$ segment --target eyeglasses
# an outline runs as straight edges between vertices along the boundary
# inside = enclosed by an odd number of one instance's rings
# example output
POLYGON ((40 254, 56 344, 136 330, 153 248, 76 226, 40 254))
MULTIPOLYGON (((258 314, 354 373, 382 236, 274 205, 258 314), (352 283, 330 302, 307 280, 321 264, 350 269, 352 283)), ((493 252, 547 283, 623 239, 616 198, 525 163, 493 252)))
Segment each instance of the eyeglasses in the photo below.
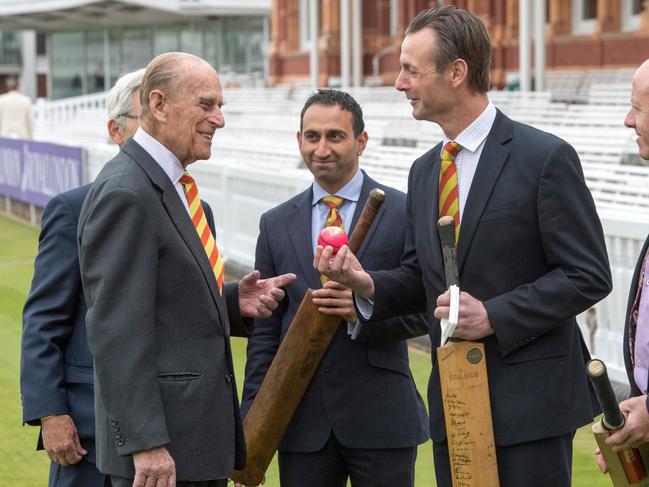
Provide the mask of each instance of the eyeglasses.
POLYGON ((127 112, 117 115, 116 119, 117 118, 127 118, 135 120, 139 120, 139 116, 133 115, 127 112))

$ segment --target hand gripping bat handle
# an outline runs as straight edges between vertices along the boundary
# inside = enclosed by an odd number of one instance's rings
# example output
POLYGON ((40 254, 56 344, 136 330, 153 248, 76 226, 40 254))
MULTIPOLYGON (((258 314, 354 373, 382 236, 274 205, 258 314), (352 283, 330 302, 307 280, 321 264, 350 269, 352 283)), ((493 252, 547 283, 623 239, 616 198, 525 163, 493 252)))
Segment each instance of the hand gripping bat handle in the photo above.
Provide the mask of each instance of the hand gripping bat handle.
POLYGON ((367 200, 357 223, 353 231, 349 241, 348 246, 352 253, 356 254, 359 250, 369 229, 373 223, 374 219, 385 199, 385 192, 378 188, 373 188, 370 192, 367 200))
POLYGON ((459 275, 456 256, 455 225, 455 221, 453 217, 449 216, 443 216, 438 221, 438 229, 443 255, 446 282, 447 288, 453 285, 459 286, 459 275))
POLYGON ((605 364, 600 359, 593 359, 588 362, 587 367, 587 372, 603 412, 602 425, 607 431, 614 431, 623 427, 625 423, 625 419, 618 406, 607 372, 605 364))

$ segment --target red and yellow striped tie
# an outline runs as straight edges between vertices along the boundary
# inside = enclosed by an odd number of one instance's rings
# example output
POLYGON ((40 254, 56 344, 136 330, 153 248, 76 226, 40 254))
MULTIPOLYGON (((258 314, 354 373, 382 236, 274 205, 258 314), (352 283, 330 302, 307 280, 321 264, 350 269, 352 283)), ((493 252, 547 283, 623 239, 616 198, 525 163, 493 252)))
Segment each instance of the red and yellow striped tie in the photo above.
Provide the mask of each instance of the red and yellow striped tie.
POLYGON ((325 227, 334 226, 344 228, 341 216, 339 211, 345 200, 341 197, 330 195, 322 198, 322 200, 329 210, 325 223, 325 227))
POLYGON ((198 189, 193 177, 188 172, 184 172, 183 176, 179 179, 183 186, 187 199, 189 208, 190 216, 205 250, 217 281, 220 294, 222 295, 224 268, 215 240, 206 218, 198 193, 198 189))
MULTIPOLYGON (((322 198, 322 200, 329 209, 325 222, 324 227, 335 226, 345 229, 343 223, 340 213, 340 207, 344 204, 345 200, 344 198, 337 196, 329 195, 322 198)), ((320 276, 321 285, 324 285, 329 280, 324 274, 320 276)))
POLYGON ((450 141, 445 145, 442 153, 439 183, 439 216, 450 216, 454 218, 455 222, 455 238, 457 243, 459 237, 460 223, 459 200, 457 171, 455 162, 455 158, 463 147, 454 141, 450 141))

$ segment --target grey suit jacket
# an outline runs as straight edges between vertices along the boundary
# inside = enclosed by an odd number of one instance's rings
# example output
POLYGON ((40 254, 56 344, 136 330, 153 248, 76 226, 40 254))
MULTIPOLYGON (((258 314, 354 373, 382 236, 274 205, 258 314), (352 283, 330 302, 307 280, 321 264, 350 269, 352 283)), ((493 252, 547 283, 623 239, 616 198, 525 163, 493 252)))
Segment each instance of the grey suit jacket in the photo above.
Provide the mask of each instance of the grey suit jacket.
POLYGON ((95 388, 97 465, 103 473, 129 478, 134 476, 132 453, 166 445, 175 461, 178 481, 185 481, 226 478, 229 472, 245 464, 245 452, 229 340, 231 332, 242 335, 249 332, 238 314, 237 285, 227 285, 221 298, 216 280, 196 231, 172 183, 156 162, 131 138, 115 158, 101 171, 85 201, 81 212, 78 232, 81 275, 88 309, 87 318, 88 341, 95 360, 95 388))

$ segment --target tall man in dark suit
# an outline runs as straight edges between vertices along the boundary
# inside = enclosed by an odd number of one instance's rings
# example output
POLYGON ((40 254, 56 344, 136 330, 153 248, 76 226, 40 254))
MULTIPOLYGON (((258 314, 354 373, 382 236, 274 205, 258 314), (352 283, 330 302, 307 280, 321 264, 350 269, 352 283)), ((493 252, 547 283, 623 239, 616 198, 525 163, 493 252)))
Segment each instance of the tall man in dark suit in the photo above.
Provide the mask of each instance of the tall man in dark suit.
MULTIPOLYGON (((648 373, 649 367, 649 290, 649 273, 647 268, 649 243, 649 236, 644 244, 632 279, 625 322, 623 345, 623 353, 632 396, 619 404, 627 419, 624 427, 605 440, 617 451, 649 442, 649 401, 647 393, 649 385, 648 373)), ((633 78, 632 86, 631 107, 624 121, 625 125, 636 130, 639 154, 642 159, 649 160, 649 59, 638 68, 633 78)), ((598 455, 598 463, 602 471, 606 473, 607 469, 602 457, 598 455)))
POLYGON ((197 184, 186 171, 191 162, 210 158, 213 134, 224 125, 222 91, 218 75, 206 61, 186 53, 165 53, 153 59, 146 68, 141 89, 141 127, 122 147, 120 153, 102 169, 84 203, 80 217, 78 235, 81 275, 86 298, 88 341, 95 360, 95 400, 98 468, 110 476, 114 486, 166 486, 181 485, 224 486, 229 472, 245 465, 245 450, 229 341, 230 334, 246 335, 252 328, 243 318, 268 317, 284 294, 280 287, 296 277, 291 275, 262 280, 256 270, 237 283, 224 285, 222 261, 198 200, 197 184))
MULTIPOLYGON (((98 471, 95 465, 95 438, 93 384, 93 360, 87 344, 85 322, 86 307, 81 283, 76 238, 79 213, 90 186, 86 185, 55 196, 45 207, 31 290, 24 308, 21 362, 21 393, 24 423, 41 426, 38 448, 45 448, 52 461, 49 479, 49 487, 82 486, 92 487, 110 486, 110 480, 98 471)), ((139 91, 144 69, 123 75, 110 92, 107 103, 108 117, 108 134, 119 146, 136 131, 140 112, 139 91)))
MULTIPOLYGON (((485 345, 499 474, 502 486, 570 486, 573 436, 576 428, 593 420, 588 383, 585 372, 585 348, 574 317, 608 294, 612 285, 601 226, 574 149, 559 138, 510 120, 488 101, 491 48, 487 32, 479 17, 453 6, 421 12, 408 26, 400 57, 401 70, 395 87, 406 94, 416 119, 436 122, 444 129, 444 141, 415 161, 410 171, 408 191, 408 236, 400 267, 394 271, 365 272, 346 246, 331 260, 331 248, 318 249, 314 264, 331 278, 352 286, 369 320, 426 310, 430 320, 431 343, 440 344, 440 318, 448 317, 450 300, 445 288, 442 254, 436 224, 441 212, 455 217, 460 229, 457 250, 461 289, 457 338, 481 341, 485 345), (441 160, 444 155, 446 168, 453 166, 455 185, 451 176, 441 177, 441 160)), ((438 486, 451 486, 438 371, 434 353, 429 389, 431 426, 438 486)))
POLYGON ((371 189, 380 188, 386 192, 386 199, 359 253, 359 259, 370 269, 398 267, 405 236, 405 195, 373 180, 359 168, 359 160, 368 139, 359 105, 348 93, 323 89, 310 97, 304 105, 297 139, 304 162, 314 175, 314 182, 307 190, 264 214, 261 219, 256 252, 256 266, 264 277, 291 271, 301 277, 286 288, 287 297, 272 317, 256 322, 254 335, 249 339, 242 410, 247 411, 308 288, 314 288, 314 303, 321 306, 323 312, 339 316, 348 324, 341 323, 278 449, 281 486, 344 487, 349 477, 353 486, 413 486, 416 446, 428 439, 427 415, 410 373, 405 338, 424 334, 428 328, 421 314, 388 320, 368 326, 358 324, 349 289, 333 281, 326 282, 323 287, 311 263, 319 232, 338 218, 348 234, 353 228, 371 189))

